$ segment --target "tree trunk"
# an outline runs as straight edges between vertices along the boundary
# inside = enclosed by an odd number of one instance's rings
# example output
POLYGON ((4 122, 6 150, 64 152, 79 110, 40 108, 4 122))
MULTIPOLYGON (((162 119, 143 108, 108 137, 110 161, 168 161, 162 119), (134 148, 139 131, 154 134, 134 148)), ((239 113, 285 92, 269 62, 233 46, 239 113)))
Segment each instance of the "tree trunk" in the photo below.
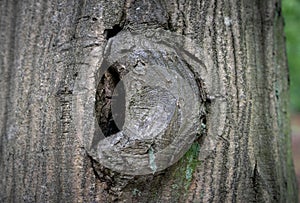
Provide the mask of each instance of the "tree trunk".
POLYGON ((158 1, 104 0, 36 1, 0 0, 0 54, 0 107, 1 145, 0 158, 0 202, 228 202, 297 202, 297 189, 291 154, 289 113, 288 109, 289 81, 280 0, 250 1, 246 0, 218 1, 158 1), (116 104, 119 113, 126 115, 125 121, 115 121, 113 128, 111 123, 112 105, 107 105, 115 95, 120 102, 116 104), (122 149, 122 138, 128 135, 143 142, 122 149), (134 135, 127 133, 144 119, 152 124, 137 128, 134 135), (161 106, 141 117, 144 106, 161 106), (122 79, 124 85, 117 96, 112 93, 122 79), (131 82, 144 78, 144 83, 136 83, 136 89, 130 89, 131 82), (179 86, 166 91, 168 81, 179 86), (164 131, 163 138, 157 138, 160 130, 164 131), (131 102, 134 113, 130 114, 131 102), (138 70, 139 65, 147 67, 138 70), (118 141, 114 146, 109 144, 118 141))

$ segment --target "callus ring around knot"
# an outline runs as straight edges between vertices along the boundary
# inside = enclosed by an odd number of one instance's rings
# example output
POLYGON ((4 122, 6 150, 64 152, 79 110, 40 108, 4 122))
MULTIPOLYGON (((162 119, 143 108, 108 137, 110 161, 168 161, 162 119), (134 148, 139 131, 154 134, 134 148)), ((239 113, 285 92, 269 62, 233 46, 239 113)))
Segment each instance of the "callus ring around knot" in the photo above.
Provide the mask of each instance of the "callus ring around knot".
POLYGON ((199 122, 203 105, 199 95, 199 91, 193 71, 175 47, 156 38, 140 33, 121 32, 115 37, 110 39, 104 53, 104 59, 98 74, 102 76, 99 77, 96 100, 96 114, 102 133, 97 139, 97 143, 92 146, 97 155, 96 160, 109 169, 125 174, 134 175, 141 175, 154 173, 165 169, 180 159, 189 148, 195 139, 196 135, 200 133, 199 122), (118 130, 109 129, 111 121, 118 130))

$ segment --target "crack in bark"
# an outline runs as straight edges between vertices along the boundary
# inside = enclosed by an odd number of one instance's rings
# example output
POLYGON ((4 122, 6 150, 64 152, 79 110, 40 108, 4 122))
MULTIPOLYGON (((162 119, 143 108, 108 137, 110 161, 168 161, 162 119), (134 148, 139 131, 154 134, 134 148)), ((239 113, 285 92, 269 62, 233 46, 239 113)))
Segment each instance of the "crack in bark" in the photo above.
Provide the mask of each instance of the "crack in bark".
POLYGON ((259 174, 257 168, 257 160, 255 160, 255 164, 253 168, 253 176, 251 177, 252 181, 253 188, 255 197, 255 202, 258 202, 259 200, 259 180, 258 182, 259 174))

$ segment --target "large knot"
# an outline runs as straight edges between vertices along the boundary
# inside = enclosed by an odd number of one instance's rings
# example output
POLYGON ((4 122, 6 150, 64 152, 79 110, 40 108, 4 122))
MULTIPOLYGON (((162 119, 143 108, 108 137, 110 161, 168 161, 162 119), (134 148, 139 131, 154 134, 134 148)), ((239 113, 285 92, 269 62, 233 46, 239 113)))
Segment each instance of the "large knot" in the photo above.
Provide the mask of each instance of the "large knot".
POLYGON ((158 43, 150 37, 142 34, 135 34, 128 32, 122 32, 110 40, 104 54, 104 59, 98 74, 100 76, 97 91, 95 108, 97 121, 101 129, 100 135, 96 135, 92 149, 96 154, 96 160, 109 169, 125 174, 140 175, 154 173, 165 169, 180 159, 189 148, 200 131, 199 121, 203 113, 204 104, 201 99, 199 87, 196 82, 197 78, 187 62, 175 48, 165 43, 158 43))

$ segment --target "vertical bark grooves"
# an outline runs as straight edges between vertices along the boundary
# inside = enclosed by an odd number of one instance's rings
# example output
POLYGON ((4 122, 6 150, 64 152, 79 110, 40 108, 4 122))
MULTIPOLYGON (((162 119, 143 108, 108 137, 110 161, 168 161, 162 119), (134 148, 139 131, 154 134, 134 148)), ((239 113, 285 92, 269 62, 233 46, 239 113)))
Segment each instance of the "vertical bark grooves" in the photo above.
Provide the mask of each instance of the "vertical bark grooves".
MULTIPOLYGON (((2 0, 0 6, 0 114, 0 202, 110 202, 114 201, 141 202, 297 202, 296 185, 291 156, 288 105, 289 89, 285 47, 282 33, 283 23, 280 0, 251 1, 245 0, 213 0, 159 1, 161 20, 156 22, 152 14, 138 16, 145 21, 142 27, 127 25, 123 28, 126 19, 138 24, 134 15, 143 9, 143 1, 120 0, 114 1, 97 0, 85 1, 18 1, 2 0), (109 30, 116 31, 116 35, 123 29, 147 29, 147 26, 164 28, 188 38, 183 46, 188 53, 199 53, 194 50, 201 50, 203 63, 207 67, 206 74, 199 76, 210 82, 205 84, 209 94, 207 100, 208 115, 203 126, 203 136, 197 139, 185 156, 172 166, 157 174, 144 176, 126 177, 108 170, 103 173, 97 173, 104 168, 93 160, 84 147, 96 131, 94 115, 94 105, 97 83, 97 71, 103 59, 103 51, 110 35, 109 30), (78 109, 78 115, 73 110, 81 104, 88 105, 88 110, 78 109), (85 136, 82 132, 89 132, 85 136)), ((153 6, 146 9, 155 10, 153 6)))

